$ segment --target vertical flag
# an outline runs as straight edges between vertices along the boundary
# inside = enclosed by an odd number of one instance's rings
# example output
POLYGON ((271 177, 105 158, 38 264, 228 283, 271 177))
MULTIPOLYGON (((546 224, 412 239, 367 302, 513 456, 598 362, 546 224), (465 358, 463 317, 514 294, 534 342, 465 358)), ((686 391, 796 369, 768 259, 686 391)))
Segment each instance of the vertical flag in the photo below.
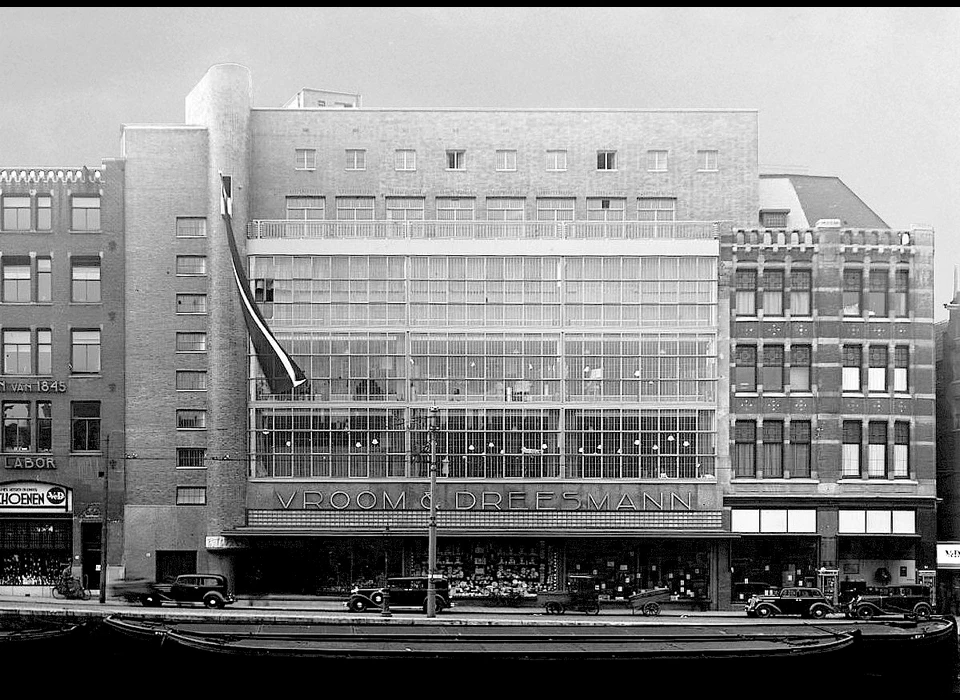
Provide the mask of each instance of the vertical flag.
POLYGON ((254 300, 245 271, 245 265, 239 254, 232 227, 232 181, 230 176, 221 175, 221 214, 224 221, 232 259, 234 276, 240 297, 245 323, 262 371, 268 383, 271 393, 283 393, 302 384, 306 381, 304 373, 280 344, 269 328, 254 300))

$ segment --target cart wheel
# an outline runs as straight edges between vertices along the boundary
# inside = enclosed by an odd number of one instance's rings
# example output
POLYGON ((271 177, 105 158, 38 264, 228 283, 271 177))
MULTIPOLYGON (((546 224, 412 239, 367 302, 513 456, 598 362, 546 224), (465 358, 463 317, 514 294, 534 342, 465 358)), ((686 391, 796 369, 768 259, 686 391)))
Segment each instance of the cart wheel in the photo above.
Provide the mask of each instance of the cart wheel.
POLYGON ((545 606, 545 610, 547 614, 560 614, 563 612, 563 608, 561 604, 557 602, 548 602, 545 606))
POLYGON ((644 615, 649 615, 656 616, 660 615, 661 607, 658 603, 652 602, 644 605, 644 615))

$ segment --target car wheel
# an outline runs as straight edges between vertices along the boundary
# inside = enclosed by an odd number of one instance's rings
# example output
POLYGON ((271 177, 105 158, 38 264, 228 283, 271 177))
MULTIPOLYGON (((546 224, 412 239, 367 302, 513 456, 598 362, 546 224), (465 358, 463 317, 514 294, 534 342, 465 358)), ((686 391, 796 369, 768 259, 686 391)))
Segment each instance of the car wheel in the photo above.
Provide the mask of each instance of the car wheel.
POLYGON ((556 602, 548 602, 545 606, 545 610, 547 614, 560 614, 562 611, 562 607, 560 603, 556 602))
POLYGON ((764 618, 772 617, 774 613, 773 608, 767 605, 761 605, 756 608, 755 613, 757 617, 764 618))
POLYGON ((867 605, 863 605, 856 609, 856 614, 859 619, 867 620, 872 619, 875 615, 875 611, 871 606, 867 605))
POLYGON ((821 619, 825 617, 829 611, 823 604, 817 604, 810 607, 809 614, 811 618, 817 619, 821 619))
POLYGON ((367 608, 367 604, 365 600, 361 598, 354 598, 349 601, 348 606, 350 611, 359 613, 364 612, 367 608))
POLYGON ((216 596, 207 596, 203 601, 204 605, 208 608, 222 608, 224 604, 223 600, 216 596))
MULTIPOLYGON (((435 613, 440 613, 443 608, 443 602, 441 598, 437 597, 435 599, 435 613)), ((424 613, 426 614, 428 610, 427 607, 429 602, 425 600, 422 607, 424 613)))
POLYGON ((380 591, 374 593, 371 597, 372 602, 376 605, 382 605, 384 596, 380 591))
POLYGON ((142 599, 142 604, 147 607, 157 607, 161 605, 160 599, 155 595, 145 595, 142 599))
POLYGON ((922 619, 926 619, 931 616, 933 612, 932 608, 929 604, 921 602, 917 604, 914 608, 913 612, 915 616, 922 619))

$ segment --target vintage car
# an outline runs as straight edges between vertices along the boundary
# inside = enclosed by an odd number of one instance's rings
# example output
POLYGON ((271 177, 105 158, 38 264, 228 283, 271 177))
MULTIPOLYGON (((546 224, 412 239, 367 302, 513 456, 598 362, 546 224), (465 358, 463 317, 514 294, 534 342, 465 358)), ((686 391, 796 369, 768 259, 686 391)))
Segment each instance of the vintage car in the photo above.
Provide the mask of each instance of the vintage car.
POLYGON ((178 604, 202 604, 209 608, 222 608, 226 605, 235 602, 235 597, 230 593, 227 578, 218 574, 185 574, 176 577, 171 583, 155 583, 144 580, 134 580, 119 582, 113 586, 114 594, 131 602, 138 602, 145 606, 154 607, 159 606, 166 602, 178 604))
POLYGON ((764 618, 782 614, 787 615, 799 615, 803 617, 822 618, 830 613, 835 612, 834 608, 819 589, 804 587, 784 587, 776 595, 755 595, 751 597, 745 607, 746 613, 749 617, 757 617, 764 618))
MULTIPOLYGON (((385 590, 389 592, 389 604, 390 608, 417 607, 427 612, 427 595, 428 577, 396 577, 387 579, 387 587, 371 588, 354 588, 345 606, 352 612, 362 612, 372 607, 379 609, 383 606, 385 590)), ((452 606, 449 597, 448 580, 441 578, 435 578, 435 609, 437 613, 452 606)))
POLYGON ((858 595, 848 603, 845 613, 848 617, 853 617, 861 619, 869 619, 877 615, 897 614, 910 615, 920 618, 929 618, 933 613, 933 608, 930 601, 930 588, 924 585, 916 584, 907 584, 874 588, 858 595))

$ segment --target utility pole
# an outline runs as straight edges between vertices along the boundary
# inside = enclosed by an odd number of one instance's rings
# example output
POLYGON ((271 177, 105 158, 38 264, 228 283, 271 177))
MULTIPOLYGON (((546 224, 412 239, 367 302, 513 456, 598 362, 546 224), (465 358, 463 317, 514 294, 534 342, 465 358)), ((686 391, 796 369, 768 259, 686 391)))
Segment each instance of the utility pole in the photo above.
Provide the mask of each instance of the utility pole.
POLYGON ((99 604, 106 604, 108 547, 108 509, 109 487, 110 449, 110 438, 108 433, 104 438, 104 459, 102 504, 101 511, 101 540, 100 565, 99 604))
POLYGON ((436 405, 430 408, 430 425, 429 429, 430 443, 430 462, 429 466, 430 482, 430 506, 428 544, 428 574, 427 597, 427 618, 436 618, 436 599, 435 588, 437 537, 437 513, 435 493, 436 492, 437 458, 436 432, 439 426, 439 409, 436 405))

